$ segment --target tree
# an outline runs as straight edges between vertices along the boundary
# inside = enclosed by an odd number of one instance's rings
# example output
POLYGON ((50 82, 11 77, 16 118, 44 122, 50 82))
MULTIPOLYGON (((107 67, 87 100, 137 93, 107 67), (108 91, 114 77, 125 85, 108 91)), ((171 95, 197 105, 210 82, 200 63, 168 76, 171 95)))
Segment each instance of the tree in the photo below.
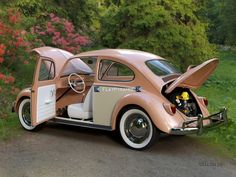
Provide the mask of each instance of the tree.
POLYGON ((175 0, 177 1, 168 0, 124 0, 120 6, 111 5, 101 20, 101 41, 104 46, 112 48, 129 48, 142 50, 152 52, 167 58, 171 59, 183 70, 190 64, 196 64, 203 60, 205 60, 213 54, 212 48, 208 41, 206 34, 206 30, 207 24, 201 23, 196 14, 199 10, 195 0, 175 0))
POLYGON ((209 24, 208 30, 207 31, 209 40, 211 43, 220 44, 225 44, 226 40, 225 25, 224 27, 223 16, 224 4, 225 0, 207 0, 209 1, 204 1, 204 5, 201 11, 201 14, 198 15, 203 18, 203 20, 208 22, 209 24))
POLYGON ((23 14, 29 18, 30 17, 35 17, 38 19, 42 17, 47 17, 47 15, 51 13, 55 13, 57 15, 62 18, 65 18, 69 20, 75 25, 76 29, 79 29, 84 32, 88 33, 92 31, 93 24, 96 20, 98 16, 98 11, 97 2, 92 0, 15 0, 15 6, 19 8, 23 14))
POLYGON ((209 21, 209 27, 208 34, 210 42, 218 44, 226 45, 224 44, 235 45, 236 43, 236 1, 234 0, 207 0, 209 1, 205 1, 205 7, 200 15, 202 17, 209 21))
POLYGON ((98 16, 97 2, 93 0, 54 0, 54 4, 58 7, 61 8, 62 12, 68 17, 77 28, 83 30, 83 31, 87 31, 91 29, 90 28, 94 21, 98 16))
POLYGON ((102 6, 108 7, 112 5, 120 6, 123 2, 125 0, 97 0, 97 1, 100 5, 104 5, 102 6))
POLYGON ((236 45, 236 1, 234 0, 225 0, 225 3, 223 11, 223 24, 225 28, 223 29, 225 30, 224 33, 226 32, 227 43, 232 45, 236 45))

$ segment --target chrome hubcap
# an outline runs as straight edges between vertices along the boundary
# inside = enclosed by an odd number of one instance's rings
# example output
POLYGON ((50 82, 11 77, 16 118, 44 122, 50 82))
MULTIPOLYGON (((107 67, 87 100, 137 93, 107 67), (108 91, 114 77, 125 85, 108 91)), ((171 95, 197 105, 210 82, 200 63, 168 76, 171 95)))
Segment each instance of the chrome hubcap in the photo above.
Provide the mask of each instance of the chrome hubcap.
POLYGON ((127 119, 125 123, 125 131, 126 135, 129 139, 131 141, 138 144, 142 143, 149 135, 150 133, 150 128, 149 123, 145 117, 143 115, 139 114, 131 114, 127 119))
POLYGON ((24 122, 29 126, 31 126, 31 120, 30 107, 30 103, 28 102, 24 104, 22 110, 22 117, 24 122))

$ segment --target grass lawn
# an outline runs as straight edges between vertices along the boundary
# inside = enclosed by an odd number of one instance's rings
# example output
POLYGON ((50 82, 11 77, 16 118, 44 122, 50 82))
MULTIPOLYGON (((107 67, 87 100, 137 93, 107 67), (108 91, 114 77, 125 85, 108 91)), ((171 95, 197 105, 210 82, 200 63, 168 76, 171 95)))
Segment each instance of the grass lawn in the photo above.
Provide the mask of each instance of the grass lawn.
POLYGON ((209 102, 209 109, 211 113, 217 112, 221 108, 225 106, 228 110, 229 124, 227 127, 222 127, 213 131, 209 132, 201 137, 203 141, 210 142, 212 145, 217 144, 221 146, 223 151, 232 155, 236 156, 236 51, 229 51, 225 52, 220 52, 219 55, 220 63, 213 75, 212 75, 204 85, 204 86, 197 90, 198 95, 204 96, 208 98, 209 102))
POLYGON ((6 86, 2 87, 3 91, 0 95, 0 139, 7 139, 10 137, 14 136, 18 131, 20 126, 16 117, 16 114, 11 113, 11 107, 15 96, 11 95, 11 87, 9 86, 6 86))
MULTIPOLYGON (((224 106, 228 108, 228 116, 230 120, 228 127, 222 127, 213 131, 207 133, 200 137, 195 138, 202 142, 213 145, 217 145, 220 149, 224 151, 230 155, 236 156, 236 51, 228 51, 226 52, 219 52, 220 63, 213 75, 210 78, 200 89, 196 91, 199 95, 207 97, 209 101, 209 109, 211 113, 217 112, 220 108, 224 107, 224 106)), ((0 139, 7 139, 18 134, 19 134, 23 131, 19 124, 18 119, 15 113, 11 113, 11 104, 17 95, 11 95, 10 92, 11 88, 8 86, 3 89, 3 93, 0 94, 0 139)), ((30 84, 32 79, 33 73, 34 63, 23 68, 25 69, 17 72, 17 73, 15 86, 21 89, 30 84)))

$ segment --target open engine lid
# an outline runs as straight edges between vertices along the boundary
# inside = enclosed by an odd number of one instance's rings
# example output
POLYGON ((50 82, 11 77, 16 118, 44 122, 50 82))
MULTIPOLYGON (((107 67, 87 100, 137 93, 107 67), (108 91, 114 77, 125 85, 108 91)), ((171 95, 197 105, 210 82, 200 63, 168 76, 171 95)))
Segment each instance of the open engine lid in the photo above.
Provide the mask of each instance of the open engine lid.
POLYGON ((203 63, 195 67, 188 70, 183 74, 176 79, 166 90, 166 91, 164 92, 169 93, 175 89, 177 87, 183 87, 192 89, 196 89, 200 87, 208 78, 213 71, 214 71, 217 66, 219 62, 219 60, 215 58, 206 61, 203 63))

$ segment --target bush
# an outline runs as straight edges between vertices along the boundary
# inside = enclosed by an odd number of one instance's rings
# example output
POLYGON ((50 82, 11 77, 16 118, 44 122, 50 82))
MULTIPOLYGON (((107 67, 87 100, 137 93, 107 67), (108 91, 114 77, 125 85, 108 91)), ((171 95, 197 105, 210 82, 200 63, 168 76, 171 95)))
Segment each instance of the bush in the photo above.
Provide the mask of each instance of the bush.
MULTIPOLYGON (((5 85, 11 85, 13 84, 15 80, 14 75, 22 66, 23 65, 28 65, 31 61, 30 50, 36 46, 37 46, 35 41, 35 46, 27 39, 31 38, 32 40, 36 38, 23 29, 22 25, 22 21, 24 17, 22 17, 20 12, 17 10, 11 8, 3 12, 1 11, 0 24, 0 37, 1 35, 0 42, 0 92, 3 92, 3 88, 7 88, 7 90, 12 89, 13 89, 13 87, 11 88, 5 85)), ((18 89, 14 89, 17 90, 18 92, 18 89)))
POLYGON ((24 39, 24 35, 22 30, 16 28, 17 25, 20 20, 20 16, 17 10, 9 9, 5 17, 0 20, 0 36, 1 34, 0 43, 0 66, 1 70, 0 75, 0 80, 4 81, 5 85, 9 83, 14 82, 14 78, 12 76, 8 76, 7 78, 6 73, 9 74, 10 70, 14 69, 16 63, 23 60, 24 60, 25 63, 25 59, 20 56, 22 55, 18 55, 22 50, 26 50, 27 46, 28 48, 28 44, 24 39), (5 69, 5 73, 5 74, 2 73, 5 69))
POLYGON ((111 5, 101 20, 101 40, 103 45, 112 48, 129 48, 142 50, 154 53, 173 60, 183 71, 190 64, 197 64, 213 55, 213 49, 209 43, 205 31, 207 25, 199 21, 196 15, 198 7, 194 0, 176 1, 171 1, 167 0, 165 1, 143 0, 137 1, 131 0, 133 1, 124 1, 119 7, 111 5))
POLYGON ((33 15, 36 15, 42 11, 46 9, 45 8, 46 3, 42 0, 18 0, 17 2, 16 0, 15 6, 19 8, 22 13, 26 16, 29 17, 33 15))
POLYGON ((50 19, 42 24, 41 26, 35 26, 32 31, 35 34, 47 45, 56 47, 64 49, 73 53, 79 53, 82 45, 83 46, 88 45, 90 41, 89 41, 88 37, 80 35, 75 29, 73 24, 67 20, 63 18, 59 18, 59 17, 52 13, 50 15, 50 19))

